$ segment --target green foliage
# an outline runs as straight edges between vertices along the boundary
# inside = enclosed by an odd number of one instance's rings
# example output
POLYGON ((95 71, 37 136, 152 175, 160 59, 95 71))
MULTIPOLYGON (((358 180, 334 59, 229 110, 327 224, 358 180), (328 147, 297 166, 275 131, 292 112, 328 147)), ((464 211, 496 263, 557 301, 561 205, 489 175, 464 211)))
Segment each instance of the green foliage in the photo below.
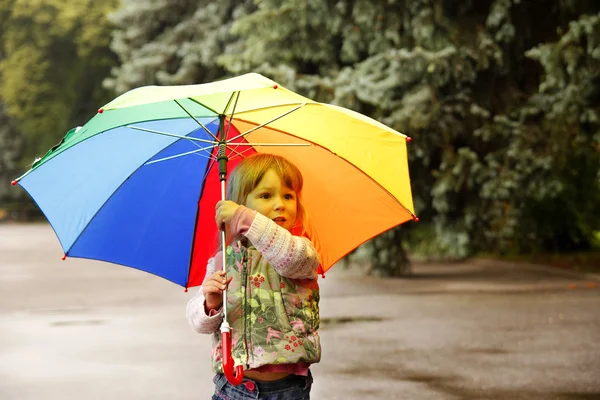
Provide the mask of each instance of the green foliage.
POLYGON ((3 211, 10 203, 15 202, 23 196, 22 191, 16 190, 9 183, 20 174, 18 162, 22 155, 23 139, 14 122, 6 113, 6 107, 0 101, 0 149, 3 149, 0 153, 0 215, 3 211))
POLYGON ((31 164, 34 157, 42 154, 60 139, 62 134, 75 125, 80 125, 90 118, 100 105, 111 97, 100 85, 114 63, 114 57, 108 48, 111 28, 106 17, 107 13, 116 7, 117 0, 94 2, 90 0, 76 0, 67 2, 56 0, 13 0, 0 3, 1 32, 0 43, 2 50, 0 57, 0 92, 11 116, 26 139, 24 162, 31 164))
MULTIPOLYGON (((415 256, 428 261, 451 261, 464 259, 469 255, 470 249, 470 239, 464 231, 457 231, 442 224, 429 223, 425 223, 410 229, 410 252, 415 256)), ((383 246, 387 244, 379 238, 374 242, 384 242, 379 245, 383 246)), ((394 232, 399 231, 409 231, 406 229, 395 229, 394 232)))
POLYGON ((235 19, 246 14, 254 8, 252 1, 239 1, 229 0, 217 2, 184 0, 170 1, 140 0, 135 2, 124 3, 120 9, 111 15, 111 21, 121 28, 114 31, 111 48, 119 57, 121 65, 113 70, 113 76, 105 80, 105 86, 119 93, 144 85, 176 85, 211 81, 224 76, 228 73, 217 61, 218 56, 223 52, 226 45, 231 42, 231 25, 235 19))
MULTIPOLYGON (((113 81, 128 81, 118 91, 144 83, 188 83, 210 80, 217 76, 255 71, 268 75, 286 86, 316 100, 335 103, 362 112, 414 137, 410 150, 411 177, 417 211, 423 225, 410 228, 409 244, 413 251, 461 259, 476 251, 517 252, 587 248, 600 225, 599 199, 598 60, 598 5, 592 1, 526 2, 515 0, 461 1, 456 0, 330 1, 254 0, 235 6, 229 2, 219 5, 185 2, 170 8, 193 9, 176 17, 157 3, 149 12, 155 22, 149 24, 145 13, 136 26, 129 17, 122 19, 113 46, 122 57, 131 53, 134 60, 126 60, 113 81), (179 53, 173 45, 182 26, 186 26, 187 37, 179 40, 179 53), (130 32, 140 32, 140 44, 122 42, 120 36, 138 38, 130 32), (153 27, 161 17, 168 18, 158 30, 153 27), (157 62, 135 55, 138 50, 157 62), (196 56, 180 49, 194 47, 196 56), (201 19, 212 12, 213 22, 201 19), (163 59, 176 60, 169 65, 163 59)), ((376 237, 369 245, 378 270, 393 275, 407 268, 400 229, 376 237)), ((120 15, 135 14, 125 8, 120 15)))
POLYGON ((370 241, 367 247, 371 260, 371 266, 369 273, 375 274, 381 276, 386 276, 397 277, 411 274, 411 264, 403 245, 403 236, 405 236, 405 231, 398 229, 393 229, 379 235, 377 239, 370 241))
MULTIPOLYGON (((144 84, 166 85, 200 83, 251 71, 262 73, 315 100, 334 103, 366 114, 413 137, 409 150, 412 186, 420 224, 409 224, 376 237, 368 244, 378 272, 395 276, 410 270, 404 247, 428 257, 463 258, 475 252, 502 253, 584 250, 593 246, 600 228, 600 4, 593 0, 480 0, 314 0, 303 2, 288 0, 253 0, 212 2, 207 0, 141 0, 123 3, 110 17, 115 27, 110 46, 121 62, 104 81, 105 87, 119 93, 144 84)), ((96 83, 106 75, 113 61, 107 45, 111 27, 104 17, 115 3, 95 3, 79 0, 71 8, 56 0, 6 0, 0 4, 0 67, 2 95, 21 131, 38 145, 28 156, 42 153, 83 116, 85 110, 96 110, 104 93, 96 83)))
POLYGON ((527 56, 540 62, 545 69, 538 93, 531 97, 527 109, 522 110, 520 116, 528 126, 541 123, 540 133, 544 140, 543 154, 548 160, 549 167, 545 180, 554 190, 549 192, 533 191, 525 209, 528 218, 520 227, 530 235, 533 242, 548 248, 559 250, 571 250, 588 249, 592 245, 594 234, 600 226, 600 14, 583 16, 578 20, 570 22, 568 29, 557 42, 540 45, 527 52, 527 56), (555 215, 554 219, 548 219, 548 215, 555 215))

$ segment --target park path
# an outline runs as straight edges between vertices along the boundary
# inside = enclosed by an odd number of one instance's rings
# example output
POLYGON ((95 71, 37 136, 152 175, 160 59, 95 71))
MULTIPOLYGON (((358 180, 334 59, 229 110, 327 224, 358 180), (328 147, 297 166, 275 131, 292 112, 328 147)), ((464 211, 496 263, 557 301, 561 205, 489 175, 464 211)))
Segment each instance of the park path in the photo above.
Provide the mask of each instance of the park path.
MULTIPOLYGON (((600 399, 600 295, 599 278, 540 267, 477 260, 451 264, 417 264, 414 277, 406 279, 383 279, 365 276, 337 265, 321 282, 321 303, 323 360, 312 368, 315 379, 313 399, 545 399, 574 400, 600 399)), ((50 227, 44 224, 0 225, 0 400, 107 399, 209 399, 213 389, 209 359, 210 337, 194 333, 185 322, 185 305, 195 289, 187 293, 171 283, 131 269, 90 260, 68 259, 63 262, 61 249, 50 227)))

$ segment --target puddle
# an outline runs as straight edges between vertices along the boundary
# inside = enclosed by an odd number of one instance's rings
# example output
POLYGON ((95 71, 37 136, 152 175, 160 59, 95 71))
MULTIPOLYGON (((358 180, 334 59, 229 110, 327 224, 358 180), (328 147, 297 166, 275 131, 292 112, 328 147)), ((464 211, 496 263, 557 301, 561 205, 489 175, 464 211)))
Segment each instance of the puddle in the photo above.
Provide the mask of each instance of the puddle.
POLYGON ((321 318, 320 324, 320 328, 326 328, 345 324, 367 322, 378 322, 385 321, 385 318, 377 317, 369 317, 349 317, 327 318, 321 318))
POLYGON ((85 313, 93 311, 89 308, 77 307, 63 307, 61 308, 43 308, 33 309, 29 310, 29 313, 34 314, 66 314, 85 313))
POLYGON ((600 392, 591 392, 589 393, 560 393, 561 398, 565 400, 595 400, 600 399, 600 392))
POLYGON ((509 354, 510 352, 504 349, 492 348, 465 348, 467 349, 462 349, 459 351, 469 352, 467 353, 485 354, 489 355, 504 354, 509 354))
POLYGON ((81 326, 100 325, 105 323, 105 321, 103 320, 75 320, 73 321, 58 321, 52 322, 51 321, 50 326, 56 327, 69 326, 81 326))

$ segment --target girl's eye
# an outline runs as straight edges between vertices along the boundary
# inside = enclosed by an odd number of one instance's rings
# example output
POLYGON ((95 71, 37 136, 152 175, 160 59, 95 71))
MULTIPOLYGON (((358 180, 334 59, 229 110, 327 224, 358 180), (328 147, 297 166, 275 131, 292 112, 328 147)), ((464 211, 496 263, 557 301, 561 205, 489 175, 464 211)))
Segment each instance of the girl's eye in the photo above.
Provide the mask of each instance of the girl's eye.
POLYGON ((285 199, 289 200, 293 200, 294 199, 294 195, 292 194, 286 194, 285 197, 285 199))
POLYGON ((270 198, 270 194, 266 193, 262 194, 261 193, 260 198, 266 199, 269 199, 270 198))

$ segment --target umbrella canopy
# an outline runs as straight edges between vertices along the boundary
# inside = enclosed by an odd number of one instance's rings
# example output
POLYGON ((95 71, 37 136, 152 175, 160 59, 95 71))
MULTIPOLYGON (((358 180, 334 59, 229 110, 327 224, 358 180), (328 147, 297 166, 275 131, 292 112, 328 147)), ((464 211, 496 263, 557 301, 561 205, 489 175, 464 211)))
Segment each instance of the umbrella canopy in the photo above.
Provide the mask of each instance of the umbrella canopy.
POLYGON ((415 218, 407 162, 406 136, 370 118, 344 108, 313 101, 297 94, 258 74, 249 74, 213 83, 183 86, 148 86, 129 91, 106 105, 82 127, 71 131, 25 174, 16 181, 30 194, 50 222, 67 256, 91 258, 128 266, 161 276, 187 288, 201 284, 205 274, 206 261, 217 249, 218 232, 214 219, 215 204, 221 198, 217 158, 219 143, 226 143, 230 169, 244 157, 257 152, 282 155, 298 166, 304 177, 303 198, 321 255, 323 272, 362 243, 395 226, 415 218))

